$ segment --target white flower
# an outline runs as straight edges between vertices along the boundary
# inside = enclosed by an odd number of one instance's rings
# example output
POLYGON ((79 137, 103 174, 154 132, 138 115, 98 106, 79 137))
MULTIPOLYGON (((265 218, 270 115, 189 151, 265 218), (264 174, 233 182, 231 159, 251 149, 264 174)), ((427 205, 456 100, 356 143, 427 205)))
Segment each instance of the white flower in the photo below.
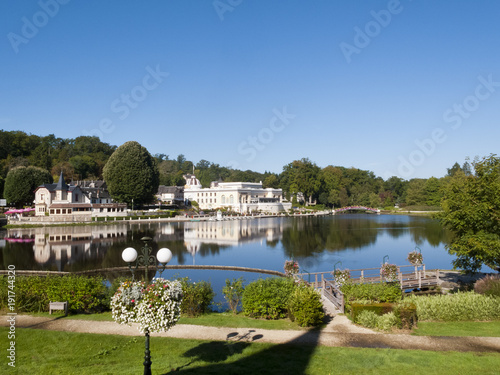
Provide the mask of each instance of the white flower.
POLYGON ((138 283, 124 282, 113 297, 111 303, 112 311, 112 315, 116 322, 121 324, 139 323, 139 329, 143 334, 147 330, 150 332, 158 332, 167 331, 176 324, 180 317, 180 307, 182 300, 182 288, 179 281, 170 281, 158 278, 145 288, 144 283, 138 283), (140 296, 134 294, 137 290, 139 285, 141 291, 140 296))

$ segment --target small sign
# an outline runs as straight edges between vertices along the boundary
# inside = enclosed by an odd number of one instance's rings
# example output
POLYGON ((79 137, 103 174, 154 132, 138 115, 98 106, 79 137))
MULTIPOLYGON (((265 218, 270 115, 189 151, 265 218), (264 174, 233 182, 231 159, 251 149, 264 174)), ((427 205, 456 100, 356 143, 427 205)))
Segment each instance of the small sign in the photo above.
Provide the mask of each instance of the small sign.
POLYGON ((0 206, 4 207, 8 204, 7 203, 6 199, 0 199, 0 206))

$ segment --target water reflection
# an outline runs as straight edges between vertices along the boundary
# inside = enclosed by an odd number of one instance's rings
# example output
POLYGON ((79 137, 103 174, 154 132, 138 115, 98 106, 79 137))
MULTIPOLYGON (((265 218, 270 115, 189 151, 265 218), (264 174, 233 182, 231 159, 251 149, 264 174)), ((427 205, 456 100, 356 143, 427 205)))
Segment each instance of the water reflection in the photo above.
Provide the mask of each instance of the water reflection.
POLYGON ((346 214, 329 217, 274 218, 228 221, 143 223, 139 224, 123 223, 112 225, 55 227, 12 229, 0 232, 1 262, 3 270, 13 263, 17 269, 64 271, 72 272, 125 266, 120 256, 123 249, 130 246, 140 249, 143 245, 141 238, 146 235, 152 238, 153 252, 162 247, 170 248, 174 256, 170 264, 210 264, 243 266, 281 270, 284 259, 293 258, 303 260, 308 267, 324 270, 325 262, 334 263, 333 255, 344 256, 353 252, 365 251, 383 244, 383 251, 388 251, 393 247, 403 248, 406 253, 415 246, 426 245, 437 248, 447 256, 444 246, 450 236, 437 221, 422 217, 356 214, 346 214))

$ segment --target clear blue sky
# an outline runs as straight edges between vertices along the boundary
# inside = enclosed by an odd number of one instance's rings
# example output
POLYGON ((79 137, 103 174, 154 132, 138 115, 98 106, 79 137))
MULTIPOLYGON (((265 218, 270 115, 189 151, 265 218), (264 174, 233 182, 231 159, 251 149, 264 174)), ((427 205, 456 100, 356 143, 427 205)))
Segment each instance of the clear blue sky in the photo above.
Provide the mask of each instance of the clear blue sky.
POLYGON ((137 140, 153 154, 163 153, 174 159, 179 153, 195 163, 202 159, 244 170, 281 172, 284 165, 305 156, 321 167, 335 165, 369 170, 384 178, 394 175, 406 178, 441 176, 457 161, 498 152, 500 135, 500 1, 431 1, 223 0, 102 1, 52 0, 29 1, 5 0, 0 3, 0 130, 20 130, 41 136, 52 134, 64 138, 98 134, 103 142, 118 146, 129 140, 137 140))

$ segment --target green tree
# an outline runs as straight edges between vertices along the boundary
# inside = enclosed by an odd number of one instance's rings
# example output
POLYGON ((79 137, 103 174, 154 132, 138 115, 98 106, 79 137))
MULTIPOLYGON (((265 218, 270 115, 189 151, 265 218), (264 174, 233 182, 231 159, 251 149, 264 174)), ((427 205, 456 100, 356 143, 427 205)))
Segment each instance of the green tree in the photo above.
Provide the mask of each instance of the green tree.
POLYGON ((270 174, 264 179, 263 183, 263 187, 266 188, 278 188, 279 184, 278 177, 274 174, 270 174))
POLYGON ((439 217, 442 224, 453 232, 454 237, 447 247, 449 253, 457 257, 453 262, 455 267, 471 271, 476 271, 484 264, 498 270, 500 266, 500 159, 495 154, 478 161, 473 162, 474 174, 467 176, 461 171, 455 173, 445 188, 444 197, 442 204, 443 211, 439 217))
POLYGON ((307 158, 304 158, 300 160, 296 160, 285 166, 282 175, 282 186, 285 185, 283 189, 293 195, 294 195, 300 192, 303 193, 306 204, 312 197, 317 196, 321 185, 320 174, 320 168, 314 163, 307 158))
POLYGON ((408 185, 406 201, 407 205, 426 205, 425 192, 424 190, 426 181, 425 179, 411 179, 408 185))
POLYGON ((123 202, 131 204, 133 199, 135 204, 142 204, 149 203, 154 201, 154 195, 157 193, 159 184, 159 174, 157 166, 154 159, 147 150, 137 142, 133 141, 129 141, 118 147, 109 159, 104 168, 103 174, 109 191, 112 198, 119 202, 123 202))
POLYGON ((441 184, 440 180, 434 177, 430 177, 425 183, 424 188, 424 193, 427 205, 432 206, 439 206, 442 197, 441 184))
POLYGON ((17 167, 9 171, 5 180, 4 192, 4 196, 8 203, 15 205, 17 207, 21 207, 24 205, 32 205, 35 197, 35 191, 37 187, 45 183, 52 183, 52 175, 46 170, 38 167, 30 166, 26 167, 20 166, 22 167, 17 167))

